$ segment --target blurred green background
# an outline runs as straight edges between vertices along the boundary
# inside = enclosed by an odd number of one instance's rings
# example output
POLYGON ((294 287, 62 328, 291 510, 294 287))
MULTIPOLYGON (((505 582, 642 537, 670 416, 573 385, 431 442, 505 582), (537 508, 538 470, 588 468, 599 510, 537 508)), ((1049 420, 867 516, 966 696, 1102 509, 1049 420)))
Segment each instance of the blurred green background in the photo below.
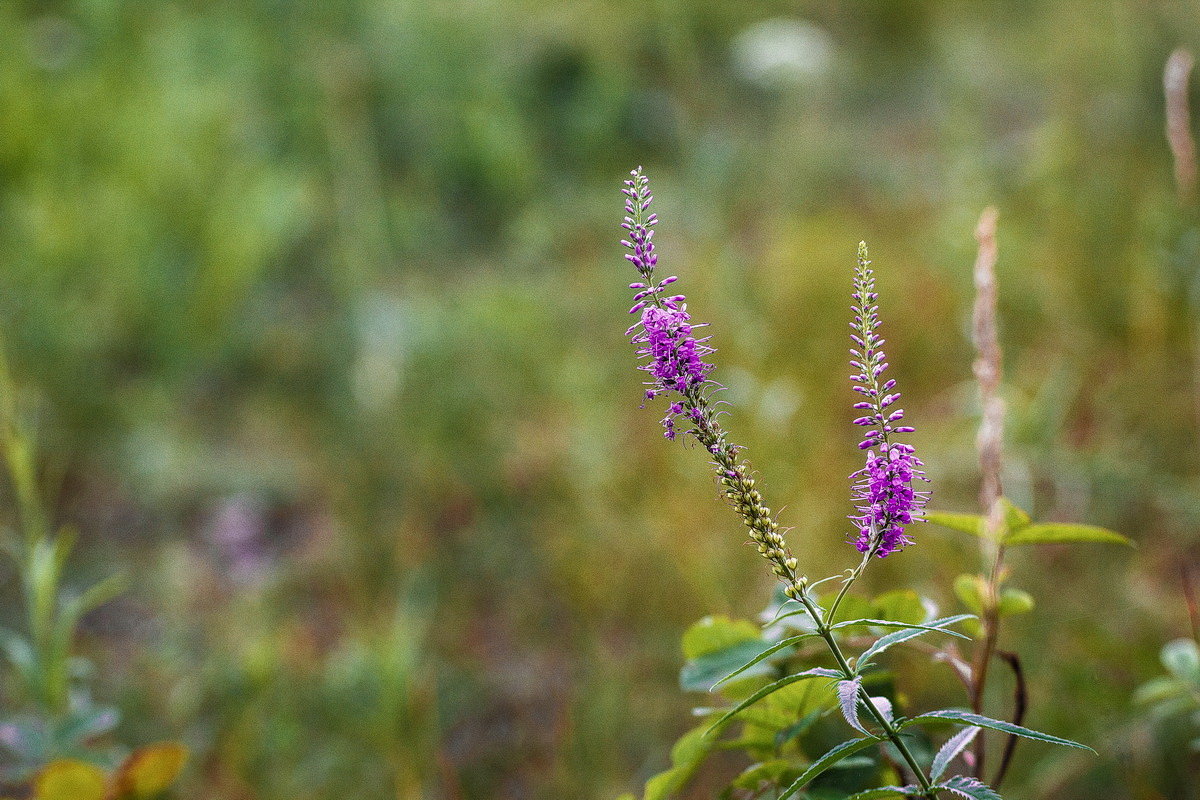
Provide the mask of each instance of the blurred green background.
MULTIPOLYGON (((696 700, 677 691, 678 634, 706 612, 751 617, 767 603, 771 578, 720 501, 700 452, 661 440, 657 409, 643 410, 626 329, 631 273, 619 250, 620 180, 644 163, 658 196, 660 262, 711 327, 735 437, 747 446, 811 576, 849 567, 847 479, 858 461, 844 348, 853 249, 866 238, 879 271, 886 336, 940 509, 975 510, 975 411, 969 336, 974 222, 984 205, 999 206, 1001 307, 1009 400, 1008 494, 1041 517, 1103 524, 1137 539, 1140 548, 1025 549, 1010 559, 1015 578, 1041 605, 1009 626, 1004 646, 1024 655, 1034 694, 1028 724, 1095 745, 1101 758, 1020 747, 1011 792, 1027 798, 1174 798, 1196 775, 1185 741, 1139 719, 1130 692, 1157 673, 1160 644, 1188 632, 1178 568, 1200 558, 1200 399, 1195 369, 1200 241, 1194 209, 1178 202, 1163 127, 1162 66, 1173 47, 1200 46, 1200 7, 1192 2, 1025 0, 1004 3, 870 2, 415 0, 8 0, 0 5, 0 325, 43 456, 42 477, 56 520, 79 527, 78 582, 124 569, 133 589, 88 617, 79 646, 101 665, 97 693, 123 711, 117 737, 130 745, 175 736, 194 753, 177 796, 228 800, 612 798, 662 767, 696 700)), ((947 585, 977 561, 975 543, 923 526, 916 546, 867 573, 876 591, 907 583, 950 604, 947 585)), ((915 668, 908 680, 916 698, 961 703, 947 674, 915 668)), ((19 616, 10 574, 3 572, 5 620, 19 616)), ((711 796, 703 774, 691 797, 711 796)))

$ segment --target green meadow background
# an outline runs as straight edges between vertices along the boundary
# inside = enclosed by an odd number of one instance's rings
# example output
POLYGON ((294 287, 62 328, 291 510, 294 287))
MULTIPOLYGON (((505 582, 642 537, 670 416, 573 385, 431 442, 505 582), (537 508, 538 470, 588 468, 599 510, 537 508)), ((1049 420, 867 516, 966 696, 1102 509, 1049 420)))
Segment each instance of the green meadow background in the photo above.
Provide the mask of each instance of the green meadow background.
MULTIPOLYGON (((719 500, 701 451, 662 440, 658 408, 644 409, 626 329, 632 271, 620 255, 621 179, 642 163, 655 186, 660 262, 712 333, 733 436, 746 447, 809 575, 833 574, 857 560, 847 538, 848 476, 859 464, 846 360, 849 283, 857 241, 868 241, 878 272, 888 351, 940 509, 975 511, 977 483, 970 319, 975 220, 987 204, 1000 207, 1000 303, 1009 415, 1006 491, 1039 518, 1102 524, 1136 539, 1139 548, 1054 547, 1014 550, 1011 581, 1037 598, 1037 613, 1012 619, 1002 646, 1021 653, 1033 692, 1028 725, 1093 744, 1100 758, 1022 744, 1008 791, 1024 798, 1195 798, 1198 767, 1187 722, 1155 725, 1130 701, 1134 687, 1159 674, 1158 648, 1189 631, 1180 568, 1200 561, 1200 216, 1177 192, 1164 131, 1162 65, 1176 46, 1200 47, 1200 5, 1162 0, 1015 0, 1003 3, 542 0, 8 0, 0 4, 0 330, 41 455, 41 481, 55 520, 81 531, 69 583, 125 571, 132 589, 86 618, 77 646, 99 664, 96 693, 123 713, 115 738, 129 746, 176 737, 193 752, 176 797, 233 800, 613 798, 662 768, 700 698, 678 691, 679 634, 705 613, 753 618, 769 600, 771 577, 719 500)), ((952 578, 979 567, 974 540, 919 525, 916 545, 867 573, 871 592, 909 584, 952 608, 952 578)), ((962 704, 948 670, 911 660, 904 675, 913 702, 962 704)), ((0 571, 0 625, 21 626, 12 569, 0 571)), ((709 798, 736 760, 712 765, 683 797, 709 798)))

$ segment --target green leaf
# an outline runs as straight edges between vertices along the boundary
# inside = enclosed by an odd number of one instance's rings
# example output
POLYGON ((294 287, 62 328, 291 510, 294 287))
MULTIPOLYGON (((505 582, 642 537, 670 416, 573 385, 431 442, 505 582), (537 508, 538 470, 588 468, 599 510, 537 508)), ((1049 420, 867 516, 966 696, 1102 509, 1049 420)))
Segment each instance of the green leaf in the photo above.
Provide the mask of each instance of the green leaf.
POLYGON ((809 729, 823 716, 824 712, 821 708, 807 714, 796 723, 778 732, 775 736, 774 743, 776 748, 780 749, 788 742, 804 733, 809 729))
MULTIPOLYGON (((867 626, 898 629, 926 631, 940 631, 961 638, 967 639, 968 637, 955 631, 945 630, 934 621, 927 624, 918 624, 876 619, 861 619, 847 621, 833 625, 830 629, 837 629, 854 626, 867 626)), ((973 615, 960 615, 961 619, 969 618, 973 615)))
POLYGON ((710 691, 720 679, 727 678, 740 667, 745 667, 740 676, 745 679, 772 674, 773 670, 770 664, 758 662, 751 666, 746 666, 748 662, 760 655, 769 648, 770 644, 760 639, 739 642, 722 650, 706 653, 685 663, 680 672, 680 687, 686 691, 710 691))
POLYGON ((807 610, 802 604, 797 601, 790 599, 776 607, 772 606, 763 612, 764 616, 768 613, 771 613, 771 619, 765 623, 760 627, 767 628, 775 624, 782 619, 799 614, 808 614, 807 610))
POLYGON ((752 659, 714 683, 712 688, 715 688, 752 667, 780 652, 796 645, 807 639, 818 636, 814 633, 804 633, 784 639, 756 655, 752 659))
POLYGON ((787 676, 771 683, 755 692, 721 717, 705 731, 705 736, 719 728, 726 722, 739 713, 765 697, 793 683, 803 680, 819 677, 835 679, 843 677, 840 672, 823 668, 813 668, 796 674, 787 676))
MULTIPOLYGON (((878 616, 874 603, 856 595, 848 594, 843 598, 838 610, 838 617, 851 619, 878 616)), ((829 608, 838 592, 831 592, 820 597, 821 603, 825 608, 829 608)))
POLYGON ((931 631, 937 631, 965 638, 960 634, 952 631, 944 630, 945 627, 974 617, 969 614, 960 614, 932 621, 928 625, 914 626, 883 636, 870 646, 856 661, 856 670, 861 670, 869 663, 871 659, 893 646, 912 639, 931 631))
POLYGON ((1001 590, 997 608, 998 614, 1002 617, 1023 613, 1027 613, 1033 610, 1035 606, 1034 599, 1028 592, 1012 587, 1006 587, 1001 590))
POLYGON ((1007 536, 1003 541, 1006 546, 1014 546, 1055 543, 1083 543, 1087 542, 1117 544, 1135 547, 1134 543, 1126 537, 1113 531, 1096 526, 1060 523, 1041 523, 1028 526, 1007 536))
POLYGON ((1194 640, 1181 638, 1170 642, 1163 647, 1160 653, 1160 659, 1166 670, 1181 681, 1195 685, 1200 685, 1200 648, 1194 640))
POLYGON ((797 770, 791 761, 784 759, 774 759, 754 764, 747 768, 732 781, 732 786, 739 789, 756 790, 760 788, 762 784, 778 784, 784 775, 797 770))
POLYGON ((664 800, 672 794, 679 791, 685 786, 699 766, 712 750, 714 745, 713 741, 706 738, 702 727, 698 727, 684 734, 673 747, 671 754, 672 767, 651 778, 647 783, 645 789, 644 800, 664 800))
MULTIPOLYGON (((986 530, 986 515, 936 511, 927 511, 922 515, 926 521, 944 527, 984 538, 986 530)), ((1002 530, 998 532, 998 538, 1003 539, 1023 529, 1032 522, 1029 514, 1006 498, 1002 497, 999 501, 1004 510, 1002 530)))
POLYGON ((915 785, 904 787, 889 786, 871 789, 853 794, 844 800, 889 800, 892 798, 918 796, 920 791, 920 787, 915 785))
POLYGON ((961 574, 954 579, 953 588, 955 594, 965 607, 975 614, 982 614, 985 580, 981 575, 967 574, 961 574))
POLYGON ((1138 687, 1133 694, 1133 702, 1138 705, 1155 705, 1188 696, 1187 688, 1176 679, 1168 677, 1159 677, 1150 680, 1138 687))
POLYGON ((39 678, 39 670, 37 662, 37 658, 32 645, 25 637, 13 631, 0 627, 0 648, 21 678, 27 690, 36 685, 39 678))
POLYGON ((896 590, 879 595, 872 600, 873 615, 887 620, 911 623, 923 623, 927 617, 926 607, 921 598, 914 590, 896 590))
POLYGON ((1096 753, 1093 749, 1085 745, 1066 739, 1035 731, 1007 722, 960 710, 948 709, 925 713, 903 721, 897 728, 902 729, 911 725, 944 720, 986 728, 1045 742, 1087 750, 1096 753))
POLYGON ((930 780, 936 782, 944 773, 953 760, 966 749, 982 729, 974 725, 961 730, 949 739, 939 750, 932 762, 930 769, 930 780))
POLYGON ((968 800, 1003 800, 998 793, 974 777, 956 776, 936 787, 947 790, 968 800))
POLYGON ((867 748, 876 745, 880 740, 874 737, 868 737, 843 742, 827 752, 811 764, 805 770, 783 793, 778 796, 777 800, 786 800, 810 782, 842 760, 867 748))
POLYGON ((683 655, 687 659, 695 659, 708 654, 723 650, 742 642, 760 640, 761 636, 758 627, 749 621, 741 620, 733 620, 723 614, 706 617, 693 624, 684 634, 682 640, 683 655))
POLYGON ((977 536, 982 536, 984 520, 980 515, 974 514, 926 510, 922 515, 925 521, 953 530, 977 536))
POLYGON ((1006 497, 1002 497, 998 500, 1004 510, 1004 524, 1007 530, 1010 534, 1031 524, 1031 517, 1028 512, 1017 506, 1006 497))

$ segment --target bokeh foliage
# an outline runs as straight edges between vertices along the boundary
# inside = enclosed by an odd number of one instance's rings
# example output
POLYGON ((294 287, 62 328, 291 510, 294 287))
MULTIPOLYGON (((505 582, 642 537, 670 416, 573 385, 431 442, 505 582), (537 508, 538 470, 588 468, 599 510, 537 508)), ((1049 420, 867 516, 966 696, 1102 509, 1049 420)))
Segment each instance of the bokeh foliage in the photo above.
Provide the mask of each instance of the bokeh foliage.
MULTIPOLYGON (((1200 264, 1195 212, 1177 203, 1162 129, 1161 64, 1175 45, 1200 46, 1193 2, 877 2, 406 0, 11 0, 0 5, 0 322, 37 431, 56 519, 82 531, 73 574, 81 587, 119 567, 134 578, 131 594, 89 616, 82 645, 102 667, 98 691, 123 710, 122 741, 184 740, 194 754, 180 796, 241 798, 612 797, 662 768, 689 703, 675 692, 679 632, 709 611, 746 618, 764 605, 770 584, 698 465, 702 455, 660 441, 655 414, 643 411, 624 331, 627 274, 617 248, 621 177, 642 162, 656 179, 664 269, 684 277, 694 313, 711 322, 734 431, 783 503, 795 546, 821 575, 846 566, 847 475, 855 468, 843 339, 854 243, 868 239, 878 268, 890 347, 942 509, 974 511, 973 392, 967 331, 974 218, 986 203, 1001 208, 1001 310, 1011 416, 1008 493, 1039 519, 1087 520, 1131 535, 1138 553, 1038 548, 1012 562, 1042 612, 1009 628, 1006 646, 1026 654, 1034 700, 1030 723, 1098 746, 1103 760, 1017 751, 1016 796, 1181 797, 1180 768, 1156 769, 1154 753, 1172 746, 1137 732, 1131 690, 1158 673, 1157 650, 1187 628, 1176 568, 1200 554, 1198 404, 1192 370, 1200 264)), ((871 580, 878 592, 912 576, 922 592, 974 567, 971 542, 927 528, 914 555, 891 559, 871 580)))

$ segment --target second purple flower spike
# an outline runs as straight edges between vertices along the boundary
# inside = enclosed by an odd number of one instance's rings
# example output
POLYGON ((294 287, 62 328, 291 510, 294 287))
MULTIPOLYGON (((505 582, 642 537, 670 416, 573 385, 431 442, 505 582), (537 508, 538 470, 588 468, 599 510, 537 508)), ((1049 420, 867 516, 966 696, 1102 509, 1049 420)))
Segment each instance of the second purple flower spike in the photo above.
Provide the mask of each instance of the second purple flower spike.
POLYGON ((852 340, 856 346, 851 348, 854 390, 864 397, 853 406, 866 414, 854 420, 854 424, 870 428, 858 448, 868 451, 865 467, 850 477, 855 480, 853 496, 857 511, 850 518, 858 527, 856 546, 860 552, 882 558, 913 542, 905 532, 905 526, 919 519, 929 492, 913 490, 913 480, 926 480, 920 459, 915 456, 913 447, 893 440, 893 435, 913 432, 913 427, 895 424, 904 418, 904 410, 892 407, 901 395, 894 391, 896 380, 880 381, 889 365, 881 348, 885 340, 878 336, 879 321, 874 276, 865 243, 859 243, 853 298, 855 302, 852 340))

